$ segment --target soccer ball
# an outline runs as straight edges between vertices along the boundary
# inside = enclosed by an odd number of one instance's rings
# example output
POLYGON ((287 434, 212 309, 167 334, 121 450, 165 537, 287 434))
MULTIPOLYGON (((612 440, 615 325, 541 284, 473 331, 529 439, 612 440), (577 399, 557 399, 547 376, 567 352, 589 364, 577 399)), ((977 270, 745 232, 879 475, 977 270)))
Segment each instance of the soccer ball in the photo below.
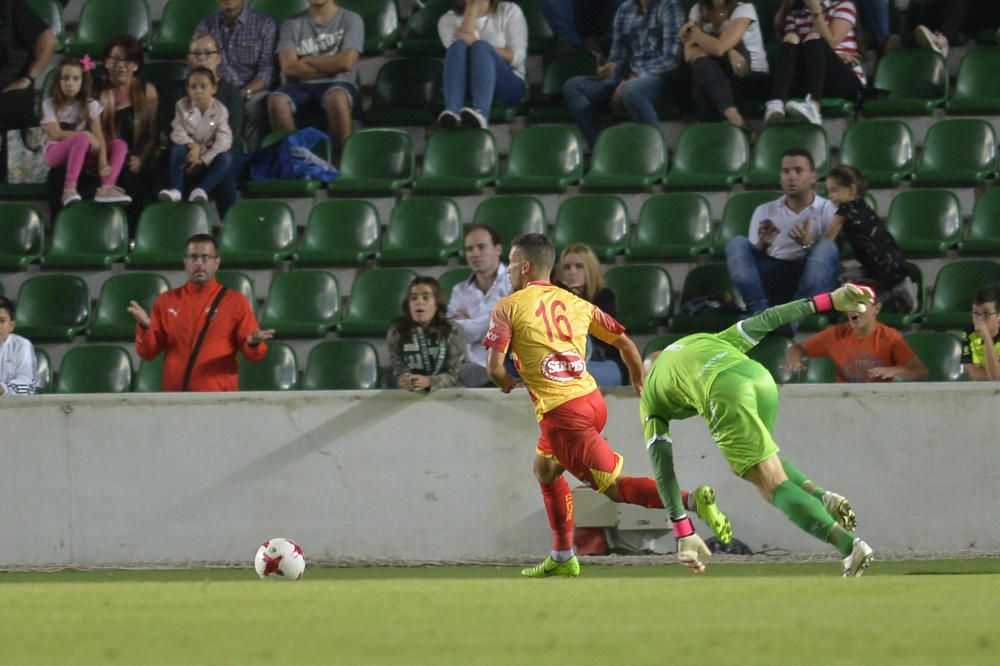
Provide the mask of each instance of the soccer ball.
POLYGON ((256 572, 261 579, 292 581, 298 580, 302 577, 305 566, 305 560, 301 547, 292 540, 283 538, 274 538, 266 541, 260 546, 254 559, 254 565, 256 572))

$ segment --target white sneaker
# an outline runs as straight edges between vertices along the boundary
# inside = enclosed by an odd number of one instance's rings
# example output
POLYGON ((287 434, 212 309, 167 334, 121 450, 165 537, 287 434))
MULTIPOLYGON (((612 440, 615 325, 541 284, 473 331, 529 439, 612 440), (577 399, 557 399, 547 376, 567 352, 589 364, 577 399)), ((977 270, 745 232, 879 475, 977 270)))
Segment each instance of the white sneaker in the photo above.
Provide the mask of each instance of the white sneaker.
POLYGON ((868 567, 874 559, 874 550, 859 538, 855 538, 853 542, 852 553, 843 560, 843 577, 860 577, 868 567))
POLYGON ((132 199, 124 190, 116 186, 100 187, 93 200, 98 203, 131 203, 132 199))
POLYGON ((782 122, 785 120, 785 104, 780 100, 775 99, 767 102, 765 108, 764 119, 765 125, 769 125, 782 122))
POLYGON ((201 188, 196 188, 189 194, 188 201, 194 203, 206 203, 208 200, 208 196, 206 192, 201 188))
POLYGON ((444 110, 438 116, 437 121, 439 128, 445 129, 449 129, 458 127, 460 122, 460 118, 458 114, 448 110, 444 110))
POLYGON ((823 503, 827 511, 836 521, 842 527, 849 531, 853 531, 857 525, 857 519, 850 503, 846 498, 836 493, 826 491, 823 497, 823 503))
POLYGON ((789 116, 809 122, 815 125, 822 125, 822 119, 818 104, 814 103, 810 95, 807 95, 803 102, 793 101, 787 103, 786 110, 789 116))
POLYGON ((469 107, 465 107, 460 111, 461 127, 479 128, 486 129, 488 125, 487 120, 481 112, 469 107))
POLYGON ((914 37, 919 46, 932 50, 946 58, 947 58, 949 50, 949 44, 947 39, 942 33, 933 31, 923 25, 919 25, 914 32, 914 37))
POLYGON ((164 189, 159 192, 158 196, 158 200, 164 202, 179 202, 182 196, 180 191, 173 189, 164 189))

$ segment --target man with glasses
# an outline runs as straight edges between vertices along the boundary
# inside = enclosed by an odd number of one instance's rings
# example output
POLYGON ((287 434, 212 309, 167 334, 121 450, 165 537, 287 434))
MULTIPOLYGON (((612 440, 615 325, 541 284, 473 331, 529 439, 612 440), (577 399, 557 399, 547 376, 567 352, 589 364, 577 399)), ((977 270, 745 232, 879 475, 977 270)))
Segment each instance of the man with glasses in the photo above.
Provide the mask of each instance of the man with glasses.
POLYGON ((1000 341, 997 336, 1000 332, 1000 315, 997 310, 1000 303, 1000 285, 990 285, 980 289, 973 297, 972 310, 973 329, 962 334, 962 362, 970 379, 974 381, 1000 381, 1000 341))
POLYGON ((238 350, 251 362, 261 361, 267 353, 266 340, 273 338, 274 330, 260 330, 250 303, 241 292, 225 289, 215 278, 220 262, 216 240, 208 234, 195 234, 186 243, 183 261, 189 280, 185 285, 165 293, 156 300, 150 316, 135 300, 130 302, 128 310, 137 321, 135 342, 138 355, 145 360, 152 360, 164 351, 162 391, 238 391, 238 350))
POLYGON ((266 101, 270 86, 275 78, 275 47, 277 35, 277 27, 275 21, 267 15, 250 9, 246 0, 219 0, 221 11, 202 19, 195 28, 194 34, 203 33, 211 34, 218 44, 221 60, 217 74, 238 88, 245 107, 246 117, 243 132, 250 150, 257 149, 263 136, 266 113, 266 101))

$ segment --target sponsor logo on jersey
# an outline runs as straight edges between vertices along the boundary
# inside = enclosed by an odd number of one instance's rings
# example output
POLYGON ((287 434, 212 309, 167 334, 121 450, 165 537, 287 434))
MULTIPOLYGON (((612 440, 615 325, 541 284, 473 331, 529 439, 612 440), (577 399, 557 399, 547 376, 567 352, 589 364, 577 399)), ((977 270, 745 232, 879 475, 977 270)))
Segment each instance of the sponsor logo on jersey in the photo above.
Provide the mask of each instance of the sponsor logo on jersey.
POLYGON ((544 357, 540 364, 540 370, 543 376, 550 380, 558 382, 568 382, 581 378, 586 370, 586 361, 574 350, 551 352, 544 357))

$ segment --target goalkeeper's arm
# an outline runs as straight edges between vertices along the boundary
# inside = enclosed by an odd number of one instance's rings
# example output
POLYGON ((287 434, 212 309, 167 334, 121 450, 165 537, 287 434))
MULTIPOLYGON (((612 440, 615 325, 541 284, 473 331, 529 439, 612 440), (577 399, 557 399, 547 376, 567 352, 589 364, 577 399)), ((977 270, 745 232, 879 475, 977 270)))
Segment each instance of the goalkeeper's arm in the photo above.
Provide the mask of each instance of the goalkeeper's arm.
POLYGON ((874 301, 874 294, 870 288, 848 283, 831 292, 822 294, 809 298, 801 299, 766 309, 758 314, 748 318, 737 324, 744 338, 749 337, 756 343, 768 333, 781 326, 813 314, 821 313, 835 309, 844 312, 863 312, 866 308, 865 303, 874 301))

